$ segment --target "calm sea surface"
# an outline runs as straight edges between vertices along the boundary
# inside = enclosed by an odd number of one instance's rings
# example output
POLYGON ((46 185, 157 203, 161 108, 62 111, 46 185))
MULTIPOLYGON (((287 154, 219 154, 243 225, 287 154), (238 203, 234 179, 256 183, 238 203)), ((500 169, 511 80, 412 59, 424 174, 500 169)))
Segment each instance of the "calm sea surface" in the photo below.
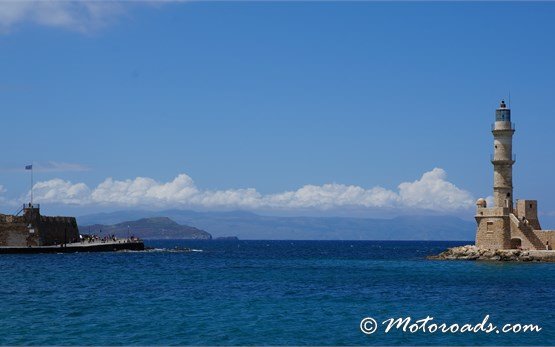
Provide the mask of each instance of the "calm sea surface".
POLYGON ((440 344, 461 345, 553 345, 555 341, 555 264, 534 264, 427 261, 424 257, 460 243, 450 242, 267 241, 151 241, 146 243, 158 250, 130 253, 26 255, 0 255, 0 344, 5 345, 254 345, 397 345, 401 344, 420 345, 440 344), (433 318, 440 323, 477 324, 489 313, 491 322, 500 326, 506 323, 537 324, 543 328, 539 333, 500 334, 470 333, 460 334, 383 332, 382 325, 374 335, 364 335, 359 329, 360 319, 369 316, 380 322, 391 317, 433 318), (173 251, 173 247, 190 247, 200 251, 193 252, 173 251))

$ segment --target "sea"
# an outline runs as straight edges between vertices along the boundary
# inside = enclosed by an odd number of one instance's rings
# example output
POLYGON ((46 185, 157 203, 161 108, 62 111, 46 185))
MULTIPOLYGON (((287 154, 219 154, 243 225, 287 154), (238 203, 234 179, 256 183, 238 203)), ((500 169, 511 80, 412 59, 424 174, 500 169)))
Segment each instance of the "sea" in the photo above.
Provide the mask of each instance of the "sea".
POLYGON ((262 241, 228 240, 217 241, 155 240, 145 242, 151 249, 141 252, 11 255, 0 255, 0 345, 367 345, 553 345, 555 341, 555 263, 517 263, 427 260, 426 256, 466 242, 326 241, 262 241), (385 330, 390 320, 403 319, 402 325, 385 330), (524 331, 524 325, 536 325, 541 331, 524 331), (480 328, 491 323, 498 329, 487 332, 480 328), (442 325, 454 331, 442 332, 442 325), (439 329, 431 333, 433 323, 439 329), (498 331, 508 326, 509 331, 498 331))

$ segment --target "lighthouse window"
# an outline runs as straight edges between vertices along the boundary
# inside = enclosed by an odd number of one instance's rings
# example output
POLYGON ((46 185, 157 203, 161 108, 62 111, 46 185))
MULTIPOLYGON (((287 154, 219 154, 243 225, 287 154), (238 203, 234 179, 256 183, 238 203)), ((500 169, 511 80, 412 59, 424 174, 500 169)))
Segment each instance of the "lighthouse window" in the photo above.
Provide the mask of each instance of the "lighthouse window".
POLYGON ((509 193, 507 193, 507 197, 510 197, 512 195, 509 193))
POLYGON ((532 206, 534 205, 530 204, 530 208, 532 208, 532 206))
POLYGON ((486 225, 486 231, 489 232, 493 232, 493 222, 487 222, 486 225))
POLYGON ((495 146, 496 150, 498 148, 496 144, 495 146))

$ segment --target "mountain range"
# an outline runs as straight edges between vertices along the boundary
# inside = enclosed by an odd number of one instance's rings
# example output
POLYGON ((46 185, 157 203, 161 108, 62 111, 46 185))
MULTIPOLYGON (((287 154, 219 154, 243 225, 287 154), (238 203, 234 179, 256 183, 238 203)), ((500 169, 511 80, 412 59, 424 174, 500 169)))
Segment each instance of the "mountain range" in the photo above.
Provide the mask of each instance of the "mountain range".
POLYGON ((193 227, 179 224, 167 217, 152 217, 148 218, 144 218, 133 221, 126 221, 115 224, 106 225, 104 224, 96 224, 79 226, 81 234, 96 234, 102 236, 114 234, 119 237, 137 236, 143 239, 194 239, 207 240, 212 239, 212 235, 203 230, 193 227))
POLYGON ((190 238, 189 234, 185 237, 185 230, 198 230, 196 235, 200 238, 201 232, 205 231, 215 237, 235 236, 241 239, 306 240, 446 240, 469 241, 474 239, 476 227, 475 223, 451 216, 404 216, 387 219, 353 218, 347 217, 295 217, 265 216, 243 211, 221 212, 202 212, 172 209, 161 211, 148 211, 134 210, 92 214, 78 217, 78 225, 101 227, 119 233, 127 233, 127 226, 138 222, 133 229, 136 235, 145 238, 190 238))

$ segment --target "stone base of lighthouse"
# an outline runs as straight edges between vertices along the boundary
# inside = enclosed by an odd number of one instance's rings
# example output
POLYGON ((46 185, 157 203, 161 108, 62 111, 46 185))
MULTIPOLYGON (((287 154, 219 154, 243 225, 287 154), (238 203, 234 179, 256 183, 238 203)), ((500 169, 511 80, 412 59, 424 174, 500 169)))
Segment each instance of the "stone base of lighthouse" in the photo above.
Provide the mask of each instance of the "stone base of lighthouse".
POLYGON ((537 200, 517 200, 516 209, 509 207, 497 207, 487 208, 485 200, 481 199, 477 203, 477 209, 475 218, 478 224, 476 238, 476 246, 488 249, 518 249, 541 250, 553 249, 555 242, 555 230, 542 230, 537 215, 537 200))

